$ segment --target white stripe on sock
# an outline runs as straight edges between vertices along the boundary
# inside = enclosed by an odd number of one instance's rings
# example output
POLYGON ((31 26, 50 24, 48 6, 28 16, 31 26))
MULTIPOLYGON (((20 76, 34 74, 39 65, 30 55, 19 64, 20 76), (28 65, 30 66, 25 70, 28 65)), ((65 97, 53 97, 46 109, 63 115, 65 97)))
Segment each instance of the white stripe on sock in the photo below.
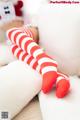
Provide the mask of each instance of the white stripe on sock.
POLYGON ((34 58, 36 58, 39 54, 43 53, 43 50, 41 49, 36 50, 33 54, 34 58))
POLYGON ((36 69, 39 73, 40 71, 40 67, 41 66, 37 65, 36 69))
POLYGON ((14 52, 14 56, 18 57, 17 56, 17 55, 20 50, 20 48, 17 48, 14 52))
POLYGON ((11 50, 13 50, 16 45, 14 44, 11 45, 11 50))
POLYGON ((58 72, 58 76, 59 75, 67 79, 68 79, 68 76, 67 76, 63 74, 58 72))
POLYGON ((25 44, 28 40, 32 40, 32 38, 31 37, 27 37, 25 38, 24 38, 21 44, 22 49, 24 50, 24 46, 25 44))
MULTIPOLYGON (((6 31, 8 32, 6 33, 7 35, 8 38, 8 34, 13 31, 18 30, 15 28, 13 28, 6 31)), ((12 35, 12 34, 11 33, 11 35, 12 35)))
POLYGON ((19 47, 19 42, 21 37, 26 34, 22 33, 21 33, 17 35, 19 36, 16 37, 16 43, 19 47))
POLYGON ((58 78, 57 76, 57 81, 55 82, 58 82, 62 79, 64 79, 64 77, 60 76, 58 78))
POLYGON ((11 36, 11 40, 14 44, 14 37, 17 32, 20 32, 20 30, 14 30, 14 32, 12 32, 11 36))
POLYGON ((32 55, 27 55, 24 60, 24 62, 27 62, 28 60, 31 56, 32 55))
POLYGON ((46 73, 50 71, 54 71, 57 72, 57 71, 56 67, 52 66, 46 66, 48 67, 44 67, 42 70, 42 74, 46 73))
POLYGON ((56 61, 46 57, 42 57, 44 58, 41 58, 38 62, 40 66, 41 64, 47 62, 51 62, 55 64, 57 64, 57 62, 56 61))
POLYGON ((22 60, 22 58, 25 53, 26 52, 22 51, 19 56, 19 59, 22 60))
POLYGON ((30 49, 31 51, 32 47, 36 46, 36 43, 34 42, 32 42, 28 45, 27 50, 30 55, 30 49))
POLYGON ((30 66, 33 67, 33 66, 36 61, 34 58, 30 63, 30 66))

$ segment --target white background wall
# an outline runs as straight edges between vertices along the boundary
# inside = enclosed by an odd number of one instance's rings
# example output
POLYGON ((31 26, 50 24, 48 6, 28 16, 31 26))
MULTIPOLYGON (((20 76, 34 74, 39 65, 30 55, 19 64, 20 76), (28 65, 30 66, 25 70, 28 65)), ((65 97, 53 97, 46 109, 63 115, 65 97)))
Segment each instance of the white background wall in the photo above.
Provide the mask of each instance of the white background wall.
POLYGON ((24 12, 25 16, 25 24, 27 24, 27 23, 30 19, 30 22, 35 25, 36 25, 37 16, 38 12, 38 10, 42 4, 48 3, 46 2, 49 0, 23 0, 24 2, 24 10, 25 14, 24 12), (28 18, 29 20, 27 20, 28 18))

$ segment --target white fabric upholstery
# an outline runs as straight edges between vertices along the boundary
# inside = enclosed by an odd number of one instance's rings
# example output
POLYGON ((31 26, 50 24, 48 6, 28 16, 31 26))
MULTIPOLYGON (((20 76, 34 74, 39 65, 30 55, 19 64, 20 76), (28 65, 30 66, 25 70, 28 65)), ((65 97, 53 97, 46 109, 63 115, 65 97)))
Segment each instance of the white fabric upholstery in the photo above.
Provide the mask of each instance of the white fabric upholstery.
POLYGON ((11 51, 11 45, 9 45, 6 43, 1 43, 0 46, 0 66, 4 65, 16 60, 16 59, 13 55, 11 51))
POLYGON ((40 43, 41 45, 47 52, 49 54, 53 57, 55 56, 55 58, 59 64, 59 69, 64 72, 72 75, 73 74, 79 74, 80 72, 80 5, 73 5, 55 4, 56 5, 50 4, 52 5, 43 5, 40 9, 39 17, 38 19, 38 23, 40 38, 40 43))
MULTIPOLYGON (((74 74, 79 75, 80 69, 80 5, 61 5, 59 4, 55 5, 51 4, 53 5, 46 5, 41 7, 43 8, 40 8, 39 18, 38 19, 38 23, 40 38, 40 45, 44 48, 47 53, 53 57, 55 56, 55 59, 58 61, 59 65, 59 69, 65 73, 72 74, 72 75, 74 74)), ((60 99, 56 98, 55 93, 55 89, 49 94, 46 95, 42 93, 40 93, 39 97, 41 109, 43 116, 43 120, 80 120, 80 80, 78 77, 74 76, 73 76, 69 78, 72 80, 71 81, 71 90, 69 94, 63 99, 60 99)))
POLYGON ((75 76, 74 77, 70 77, 71 81, 71 90, 69 94, 64 99, 60 99, 56 98, 55 93, 55 88, 50 94, 46 95, 42 93, 40 93, 39 98, 41 110, 43 116, 43 120, 80 120, 80 79, 75 76))
POLYGON ((28 104, 31 99, 40 91, 41 87, 41 78, 40 74, 39 74, 27 65, 24 63, 20 61, 15 61, 13 62, 8 65, 4 67, 0 68, 0 111, 5 111, 9 112, 10 116, 10 118, 14 117, 15 115, 21 111, 24 106, 28 104))
POLYGON ((25 24, 28 24, 29 23, 33 25, 33 26, 37 26, 37 21, 38 17, 37 19, 38 15, 38 11, 41 5, 43 4, 43 5, 49 1, 47 0, 23 0, 24 4, 24 20, 25 24))

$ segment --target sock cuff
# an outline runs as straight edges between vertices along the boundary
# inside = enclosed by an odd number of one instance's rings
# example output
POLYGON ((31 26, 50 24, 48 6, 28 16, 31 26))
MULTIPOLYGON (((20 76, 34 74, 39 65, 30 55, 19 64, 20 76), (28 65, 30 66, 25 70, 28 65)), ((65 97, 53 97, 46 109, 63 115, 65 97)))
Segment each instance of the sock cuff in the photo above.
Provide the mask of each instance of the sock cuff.
POLYGON ((26 33, 27 33, 28 37, 29 35, 33 40, 33 33, 30 28, 32 26, 28 24, 29 25, 23 25, 25 26, 21 27, 21 30, 26 33))

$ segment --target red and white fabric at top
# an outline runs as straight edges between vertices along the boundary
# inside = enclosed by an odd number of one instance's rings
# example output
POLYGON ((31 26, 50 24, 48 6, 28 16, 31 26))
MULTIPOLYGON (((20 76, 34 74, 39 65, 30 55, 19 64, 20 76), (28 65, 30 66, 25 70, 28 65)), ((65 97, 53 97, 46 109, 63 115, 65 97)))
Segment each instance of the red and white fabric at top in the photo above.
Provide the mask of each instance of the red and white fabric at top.
POLYGON ((0 25, 4 25, 3 24, 11 21, 12 20, 18 19, 22 19, 23 14, 22 10, 23 6, 23 2, 20 0, 16 0, 18 1, 14 3, 13 1, 0 1, 0 25))

